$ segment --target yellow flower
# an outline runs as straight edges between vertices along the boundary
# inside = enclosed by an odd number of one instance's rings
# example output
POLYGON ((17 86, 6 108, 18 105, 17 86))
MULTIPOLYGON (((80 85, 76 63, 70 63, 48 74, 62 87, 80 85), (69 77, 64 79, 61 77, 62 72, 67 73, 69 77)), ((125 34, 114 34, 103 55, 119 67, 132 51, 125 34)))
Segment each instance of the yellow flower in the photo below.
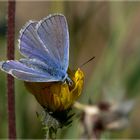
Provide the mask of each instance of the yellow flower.
POLYGON ((83 72, 79 69, 76 71, 75 72, 68 69, 68 74, 69 78, 73 81, 72 85, 66 82, 24 82, 26 87, 30 93, 32 93, 40 104, 44 107, 51 111, 62 111, 67 109, 71 107, 76 99, 80 96, 82 89, 84 80, 84 76, 83 72))

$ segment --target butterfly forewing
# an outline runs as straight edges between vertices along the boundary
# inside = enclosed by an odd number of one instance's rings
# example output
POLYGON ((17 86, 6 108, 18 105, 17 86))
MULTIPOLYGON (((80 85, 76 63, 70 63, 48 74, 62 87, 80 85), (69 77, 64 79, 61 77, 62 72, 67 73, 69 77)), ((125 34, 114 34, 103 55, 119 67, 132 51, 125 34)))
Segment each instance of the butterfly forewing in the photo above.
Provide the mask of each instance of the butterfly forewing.
POLYGON ((37 32, 40 38, 43 42, 46 47, 51 55, 55 58, 56 62, 58 62, 61 68, 62 69, 66 72, 68 67, 69 59, 69 36, 67 23, 65 17, 62 15, 54 15, 50 16, 41 21, 40 22, 37 29, 37 32))

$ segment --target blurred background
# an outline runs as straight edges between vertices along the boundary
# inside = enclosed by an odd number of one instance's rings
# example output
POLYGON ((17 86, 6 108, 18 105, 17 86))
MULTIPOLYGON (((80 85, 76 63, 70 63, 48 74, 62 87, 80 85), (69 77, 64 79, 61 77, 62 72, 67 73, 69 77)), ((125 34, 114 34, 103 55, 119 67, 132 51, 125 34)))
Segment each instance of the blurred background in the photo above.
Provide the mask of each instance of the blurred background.
MULTIPOLYGON (((15 58, 18 59, 21 57, 19 53, 18 46, 19 31, 25 24, 28 20, 39 20, 53 13, 61 13, 65 15, 68 21, 70 37, 70 66, 72 69, 76 69, 82 64, 93 56, 96 58, 82 68, 85 74, 85 83, 82 95, 79 100, 80 103, 88 104, 89 100, 94 104, 98 103, 100 101, 105 101, 113 103, 120 104, 127 100, 135 102, 132 110, 129 115, 129 125, 123 129, 115 131, 106 131, 103 138, 140 138, 140 120, 139 122, 140 114, 140 38, 140 2, 88 2, 68 2, 64 1, 58 2, 23 2, 17 1, 16 6, 16 27, 15 48, 16 54, 15 58)), ((16 82, 15 89, 16 87, 16 116, 17 134, 18 138, 33 138, 31 139, 40 138, 38 139, 44 138, 44 134, 40 122, 36 116, 36 112, 40 112, 41 108, 35 99, 25 88, 22 81, 15 80, 16 82)), ((0 138, 8 138, 7 117, 7 106, 6 83, 6 74, 0 71, 0 138)), ((0 61, 6 60, 6 36, 7 6, 7 2, 0 2, 0 61)), ((80 133, 79 130, 79 119, 75 117, 72 124, 69 128, 63 130, 59 137, 60 138, 79 138, 80 133)))

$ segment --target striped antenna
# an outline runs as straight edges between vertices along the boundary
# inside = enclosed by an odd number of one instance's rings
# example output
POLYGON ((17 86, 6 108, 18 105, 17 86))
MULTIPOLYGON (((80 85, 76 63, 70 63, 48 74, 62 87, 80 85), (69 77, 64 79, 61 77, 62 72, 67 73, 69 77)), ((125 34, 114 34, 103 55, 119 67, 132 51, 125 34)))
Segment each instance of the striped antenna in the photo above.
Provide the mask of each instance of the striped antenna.
POLYGON ((96 57, 94 56, 88 60, 81 65, 80 68, 81 68, 85 65, 91 61, 96 57))

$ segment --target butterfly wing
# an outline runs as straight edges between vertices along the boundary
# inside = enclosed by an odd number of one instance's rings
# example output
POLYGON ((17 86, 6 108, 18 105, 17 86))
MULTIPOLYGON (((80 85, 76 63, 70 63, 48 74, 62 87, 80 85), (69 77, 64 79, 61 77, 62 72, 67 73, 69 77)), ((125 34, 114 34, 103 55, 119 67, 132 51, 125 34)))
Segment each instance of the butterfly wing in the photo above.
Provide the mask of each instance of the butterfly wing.
POLYGON ((47 49, 51 55, 60 66, 60 70, 61 69, 66 73, 68 68, 69 58, 69 38, 68 27, 67 22, 64 16, 59 14, 55 14, 55 15, 48 16, 48 17, 40 21, 38 25, 37 26, 37 32, 40 38, 47 49))
POLYGON ((4 62, 0 62, 0 69, 17 78, 21 80, 32 82, 43 82, 58 81, 62 79, 59 77, 55 77, 51 75, 51 74, 47 72, 49 70, 46 67, 46 66, 43 62, 35 60, 33 60, 21 59, 20 61, 16 61, 12 60, 4 62))
POLYGON ((42 42, 38 36, 36 31, 36 27, 38 22, 35 22, 31 21, 25 25, 24 30, 23 28, 20 32, 21 34, 19 40, 19 47, 21 54, 22 54, 26 57, 30 59, 37 59, 44 62, 45 63, 51 67, 58 67, 58 63, 56 62, 55 61, 48 51, 45 46, 42 42))
POLYGON ((42 20, 39 22, 35 22, 31 21, 26 25, 24 29, 21 30, 21 35, 19 41, 20 52, 28 59, 17 61, 10 60, 12 61, 1 62, 1 64, 0 68, 6 72, 22 80, 34 82, 45 82, 58 81, 62 81, 67 77, 67 73, 69 54, 69 38, 67 25, 65 17, 61 15, 56 15, 48 16, 46 19, 42 20))

